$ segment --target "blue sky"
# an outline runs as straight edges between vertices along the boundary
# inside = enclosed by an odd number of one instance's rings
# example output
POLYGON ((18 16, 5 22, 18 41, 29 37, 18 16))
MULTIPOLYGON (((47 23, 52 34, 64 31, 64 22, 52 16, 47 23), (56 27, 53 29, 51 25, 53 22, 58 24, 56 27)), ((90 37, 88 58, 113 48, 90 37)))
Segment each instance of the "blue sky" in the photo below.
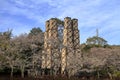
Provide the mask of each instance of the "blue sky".
POLYGON ((45 21, 53 17, 56 17, 61 19, 62 20, 66 17, 76 18, 79 20, 79 24, 80 36, 81 43, 85 42, 88 37, 91 37, 95 35, 96 33, 96 29, 99 29, 99 36, 102 37, 107 40, 109 44, 120 44, 120 0, 0 0, 0 32, 2 31, 6 31, 9 29, 13 29, 13 33, 14 35, 18 35, 22 33, 29 33, 30 30, 34 27, 40 27, 44 32, 45 28, 45 21))

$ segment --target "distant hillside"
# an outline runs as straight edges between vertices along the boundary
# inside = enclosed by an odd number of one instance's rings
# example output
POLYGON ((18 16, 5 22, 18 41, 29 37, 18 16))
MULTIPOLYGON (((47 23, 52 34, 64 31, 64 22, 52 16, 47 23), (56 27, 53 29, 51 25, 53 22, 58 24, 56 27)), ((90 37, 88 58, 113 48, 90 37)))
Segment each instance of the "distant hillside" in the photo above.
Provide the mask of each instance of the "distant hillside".
POLYGON ((87 46, 83 45, 81 46, 82 50, 81 52, 82 54, 82 59, 83 57, 82 62, 83 66, 82 69, 86 69, 88 73, 89 72, 92 71, 96 71, 96 70, 100 72, 102 74, 100 75, 105 75, 109 73, 112 75, 117 75, 117 76, 119 75, 120 77, 120 71, 119 73, 120 69, 120 46, 110 46, 105 48, 101 47, 90 47, 84 48, 87 46))

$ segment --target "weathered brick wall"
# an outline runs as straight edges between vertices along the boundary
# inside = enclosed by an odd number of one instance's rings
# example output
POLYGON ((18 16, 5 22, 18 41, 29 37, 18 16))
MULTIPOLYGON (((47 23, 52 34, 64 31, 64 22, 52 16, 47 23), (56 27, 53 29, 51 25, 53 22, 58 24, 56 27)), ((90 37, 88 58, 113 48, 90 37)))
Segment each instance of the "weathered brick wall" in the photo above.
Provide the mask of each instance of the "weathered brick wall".
POLYGON ((73 66, 75 61, 74 61, 76 57, 76 54, 79 53, 80 53, 80 48, 79 43, 80 45, 79 35, 78 24, 78 20, 76 19, 71 19, 70 17, 66 17, 65 19, 64 17, 64 22, 63 37, 63 41, 62 45, 63 45, 61 54, 58 49, 59 49, 58 46, 59 48, 58 37, 58 27, 57 22, 55 18, 53 18, 48 21, 46 21, 46 30, 44 34, 44 49, 45 53, 43 54, 45 54, 43 58, 43 62, 42 63, 44 69, 45 67, 48 68, 60 67, 61 64, 61 72, 64 73, 66 69, 67 70, 74 72, 71 70, 75 70, 72 68, 76 68, 74 67, 73 66))
POLYGON ((58 55, 58 51, 57 44, 56 45, 58 38, 58 33, 57 29, 58 29, 57 25, 57 21, 53 18, 52 18, 48 21, 46 21, 46 30, 44 34, 44 52, 43 57, 44 55, 43 59, 43 63, 42 61, 43 68, 49 68, 54 67, 55 62, 56 60, 55 59, 57 58, 54 58, 58 55))
POLYGON ((73 27, 72 29, 73 25, 72 27, 72 21, 70 17, 66 17, 64 20, 64 24, 63 37, 63 46, 64 46, 62 50, 62 58, 61 56, 62 63, 61 64, 62 68, 62 72, 63 74, 65 70, 67 70, 70 63, 69 61, 68 61, 70 57, 68 56, 71 54, 72 54, 74 53, 70 50, 73 50, 73 45, 74 47, 73 40, 73 27))

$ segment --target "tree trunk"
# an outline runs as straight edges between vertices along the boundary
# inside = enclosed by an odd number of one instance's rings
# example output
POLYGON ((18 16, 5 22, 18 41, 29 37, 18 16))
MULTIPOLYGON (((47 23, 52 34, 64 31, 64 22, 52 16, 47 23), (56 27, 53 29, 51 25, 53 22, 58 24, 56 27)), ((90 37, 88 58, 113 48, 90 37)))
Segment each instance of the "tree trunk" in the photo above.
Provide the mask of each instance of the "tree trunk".
POLYGON ((22 70, 21 77, 24 78, 24 70, 22 70))
POLYGON ((111 73, 108 72, 109 78, 112 80, 113 79, 111 73))
POLYGON ((99 79, 100 78, 99 71, 97 73, 97 78, 99 79))
POLYGON ((13 66, 11 66, 11 74, 10 74, 12 78, 13 76, 13 66))
POLYGON ((37 78, 38 74, 38 72, 35 68, 35 78, 37 78))
POLYGON ((24 78, 24 66, 21 66, 21 77, 24 78))

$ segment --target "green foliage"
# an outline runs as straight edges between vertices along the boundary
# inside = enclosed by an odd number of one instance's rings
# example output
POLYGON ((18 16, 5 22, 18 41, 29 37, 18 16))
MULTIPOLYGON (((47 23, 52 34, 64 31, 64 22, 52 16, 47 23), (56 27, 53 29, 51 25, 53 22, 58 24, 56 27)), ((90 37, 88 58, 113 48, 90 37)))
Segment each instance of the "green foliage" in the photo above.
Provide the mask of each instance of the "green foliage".
POLYGON ((114 77, 120 77, 120 71, 115 71, 113 74, 114 77))
POLYGON ((64 26, 64 21, 61 20, 57 18, 54 19, 57 20, 57 21, 58 27, 59 25, 64 26))
POLYGON ((61 26, 59 25, 64 26, 64 21, 63 21, 58 18, 50 18, 56 20, 57 21, 57 25, 59 26, 61 26))
POLYGON ((107 44, 107 41, 100 37, 94 36, 92 37, 87 39, 86 43, 85 43, 80 46, 83 46, 81 50, 83 51, 81 52, 89 52, 90 49, 94 47, 99 48, 97 47, 101 47, 105 48, 110 46, 107 44))
POLYGON ((11 39, 12 34, 12 30, 7 30, 9 31, 1 32, 0 31, 0 36, 4 38, 5 39, 11 39))
POLYGON ((30 36, 37 35, 43 31, 38 27, 39 28, 32 28, 32 31, 31 29, 29 34, 30 36))
POLYGON ((94 69, 96 74, 94 75, 98 76, 98 73, 100 78, 100 76, 103 77, 107 77, 112 78, 116 77, 114 78, 119 77, 120 77, 120 71, 115 68, 116 67, 110 66, 105 65, 101 67, 98 67, 94 69))
POLYGON ((81 48, 82 52, 89 52, 91 48, 96 47, 96 48, 103 47, 105 48, 109 46, 107 45, 102 46, 99 44, 100 45, 96 44, 82 44, 85 46, 81 48))
POLYGON ((103 46, 107 45, 107 41, 104 39, 100 37, 94 36, 92 37, 87 39, 86 44, 89 45, 95 45, 96 47, 99 46, 97 47, 102 46, 103 46))
POLYGON ((90 45, 86 45, 86 43, 82 49, 81 48, 82 52, 89 52, 89 51, 92 47, 90 45))
POLYGON ((9 31, 1 32, 0 35, 0 46, 1 50, 6 50, 9 46, 9 42, 11 38, 12 34, 12 30, 7 30, 9 31))

